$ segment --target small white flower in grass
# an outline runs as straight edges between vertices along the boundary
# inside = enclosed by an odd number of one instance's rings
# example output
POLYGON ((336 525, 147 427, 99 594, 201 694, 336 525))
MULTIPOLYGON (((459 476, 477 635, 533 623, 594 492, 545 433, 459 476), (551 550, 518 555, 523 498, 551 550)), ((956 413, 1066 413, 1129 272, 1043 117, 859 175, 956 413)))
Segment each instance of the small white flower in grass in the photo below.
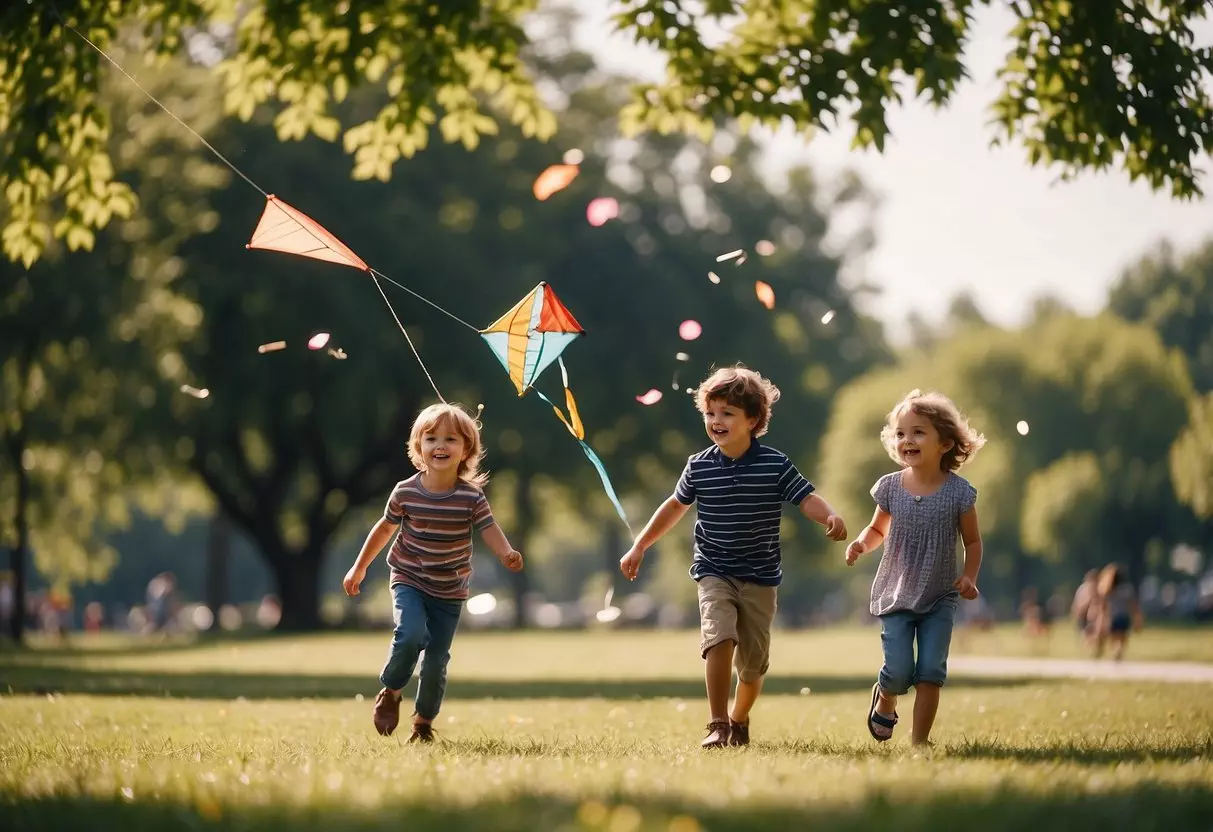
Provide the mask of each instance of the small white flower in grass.
POLYGON ((132 787, 122 787, 120 791, 121 794, 124 799, 129 801, 133 801, 134 797, 134 793, 132 787))

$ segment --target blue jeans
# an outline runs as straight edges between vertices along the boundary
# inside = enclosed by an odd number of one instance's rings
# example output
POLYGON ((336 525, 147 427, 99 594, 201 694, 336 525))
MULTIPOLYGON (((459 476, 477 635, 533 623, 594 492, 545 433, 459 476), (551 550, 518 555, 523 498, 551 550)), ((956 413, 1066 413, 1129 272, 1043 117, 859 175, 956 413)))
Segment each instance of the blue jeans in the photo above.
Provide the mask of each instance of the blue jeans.
POLYGON ((384 687, 393 690, 403 689, 412 677, 420 655, 424 650, 415 702, 415 712, 422 718, 432 720, 437 716, 445 693, 447 667, 450 657, 450 648, 463 607, 463 601, 435 598, 416 588, 403 584, 394 584, 391 589, 394 601, 393 616, 395 626, 389 656, 379 679, 384 687))
POLYGON ((882 690, 891 695, 906 694, 915 684, 928 683, 943 686, 947 675, 947 660, 952 632, 959 599, 955 594, 944 596, 927 612, 900 611, 881 616, 881 632, 884 660, 879 676, 879 683, 882 690), (915 658, 915 637, 917 637, 917 658, 915 658))

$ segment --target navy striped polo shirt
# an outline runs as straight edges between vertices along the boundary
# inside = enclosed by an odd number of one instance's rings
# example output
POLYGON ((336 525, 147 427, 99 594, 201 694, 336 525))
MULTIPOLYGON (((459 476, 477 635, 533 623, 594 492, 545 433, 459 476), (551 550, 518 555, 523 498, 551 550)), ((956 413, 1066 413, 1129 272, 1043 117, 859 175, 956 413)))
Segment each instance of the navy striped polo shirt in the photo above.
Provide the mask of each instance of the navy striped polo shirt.
POLYGON ((712 575, 776 587, 781 581, 780 527, 783 502, 799 505, 815 488, 782 452, 753 440, 749 448, 738 460, 731 459, 714 446, 690 456, 673 495, 683 506, 698 502, 694 534, 694 548, 690 576, 696 580, 712 575))

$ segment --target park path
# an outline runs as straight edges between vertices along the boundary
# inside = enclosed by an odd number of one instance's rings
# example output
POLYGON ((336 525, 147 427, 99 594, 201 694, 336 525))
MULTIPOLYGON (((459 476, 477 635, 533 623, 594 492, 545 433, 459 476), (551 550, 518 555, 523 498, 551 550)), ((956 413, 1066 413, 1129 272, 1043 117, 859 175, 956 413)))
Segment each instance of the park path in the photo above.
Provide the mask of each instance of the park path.
POLYGON ((960 676, 1023 678, 1062 678, 1123 681, 1154 681, 1184 683, 1213 683, 1213 665, 1185 662, 1125 661, 1043 658, 1025 658, 958 656, 953 655, 948 658, 948 670, 960 676))

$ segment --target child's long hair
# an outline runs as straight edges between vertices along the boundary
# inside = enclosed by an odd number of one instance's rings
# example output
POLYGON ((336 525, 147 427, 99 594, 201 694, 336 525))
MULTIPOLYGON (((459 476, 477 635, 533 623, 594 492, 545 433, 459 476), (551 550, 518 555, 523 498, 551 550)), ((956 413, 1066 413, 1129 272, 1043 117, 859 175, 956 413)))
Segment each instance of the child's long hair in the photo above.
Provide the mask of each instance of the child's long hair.
POLYGON ((1107 597, 1118 585, 1124 581, 1125 577, 1123 568, 1119 564, 1113 563, 1107 565, 1100 573, 1097 590, 1098 594, 1102 597, 1107 597))
POLYGON ((459 462, 457 471, 459 480, 476 488, 483 488, 488 480, 488 474, 479 469, 484 456, 479 422, 460 405, 447 403, 437 403, 424 408, 415 419, 411 429, 408 446, 408 457, 419 472, 425 470, 421 447, 421 439, 425 433, 434 432, 446 424, 463 439, 465 446, 465 458, 459 462))
POLYGON ((696 407, 701 413, 705 413, 711 400, 718 399, 743 410, 747 417, 756 419, 752 435, 759 438, 767 432, 771 416, 771 408, 780 398, 780 390, 771 382, 755 371, 740 365, 716 370, 698 386, 695 398, 696 407))
POLYGON ((954 445, 941 457, 941 470, 956 471, 973 457, 986 441, 985 437, 970 426, 955 404, 947 396, 936 392, 924 393, 918 389, 914 389, 888 413, 885 426, 881 429, 881 439, 890 457, 896 462, 901 463, 896 446, 896 421, 906 412, 912 412, 929 420, 939 435, 941 442, 951 441, 954 445))

